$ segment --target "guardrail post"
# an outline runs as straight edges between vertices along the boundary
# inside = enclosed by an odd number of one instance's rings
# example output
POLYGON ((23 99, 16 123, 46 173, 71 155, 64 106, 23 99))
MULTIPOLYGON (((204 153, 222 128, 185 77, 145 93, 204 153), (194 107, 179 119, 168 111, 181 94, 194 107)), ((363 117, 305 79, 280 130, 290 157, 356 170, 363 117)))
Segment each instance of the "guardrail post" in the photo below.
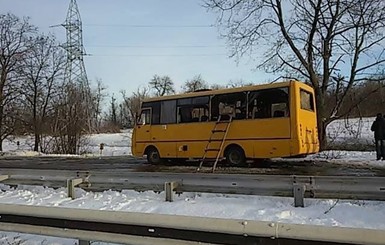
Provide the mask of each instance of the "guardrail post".
POLYGON ((174 181, 170 182, 165 182, 165 196, 166 194, 165 200, 169 202, 172 202, 173 200, 174 193, 174 189, 178 187, 179 183, 174 181))
POLYGON ((79 240, 79 245, 90 245, 91 244, 90 241, 83 240, 79 240))
POLYGON ((305 185, 298 184, 294 184, 293 187, 294 199, 294 203, 295 207, 304 207, 304 201, 305 185))
POLYGON ((76 186, 82 183, 83 181, 83 179, 81 178, 75 178, 71 179, 68 179, 67 181, 67 185, 68 197, 72 197, 70 198, 75 199, 76 197, 75 190, 75 186, 76 186))

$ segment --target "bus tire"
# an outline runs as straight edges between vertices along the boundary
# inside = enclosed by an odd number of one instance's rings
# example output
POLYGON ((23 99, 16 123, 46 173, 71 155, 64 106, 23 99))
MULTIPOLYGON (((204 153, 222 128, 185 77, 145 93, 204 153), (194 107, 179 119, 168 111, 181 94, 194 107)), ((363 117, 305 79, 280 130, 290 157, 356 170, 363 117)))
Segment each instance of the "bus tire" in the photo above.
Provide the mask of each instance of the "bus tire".
POLYGON ((233 146, 229 146, 225 151, 225 154, 226 162, 231 165, 235 165, 240 166, 245 164, 246 160, 245 154, 243 150, 240 146, 236 145, 231 145, 233 146))
POLYGON ((147 158, 147 162, 151 164, 160 164, 162 162, 162 158, 161 158, 158 150, 154 147, 149 147, 146 151, 147 158))

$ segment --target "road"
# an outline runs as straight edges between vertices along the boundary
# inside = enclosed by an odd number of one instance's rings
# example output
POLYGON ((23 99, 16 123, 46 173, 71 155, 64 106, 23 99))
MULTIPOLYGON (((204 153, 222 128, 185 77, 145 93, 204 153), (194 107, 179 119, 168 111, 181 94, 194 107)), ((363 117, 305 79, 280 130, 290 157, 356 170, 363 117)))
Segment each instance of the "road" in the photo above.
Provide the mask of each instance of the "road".
MULTIPOLYGON (((147 165, 145 160, 132 158, 127 156, 118 156, 116 157, 89 158, 79 157, 0 157, 0 169, 12 168, 22 169, 83 170, 100 170, 146 172, 167 172, 188 173, 195 172, 199 162, 188 162, 182 165, 176 166, 172 164, 156 165, 147 165)), ((370 167, 363 165, 345 165, 332 163, 325 161, 313 161, 307 160, 299 161, 298 159, 292 160, 282 160, 264 161, 244 167, 236 167, 220 166, 216 169, 216 173, 241 174, 299 175, 324 176, 372 176, 385 177, 385 168, 375 167, 370 167)), ((211 167, 207 166, 202 168, 201 172, 211 172, 211 167)))

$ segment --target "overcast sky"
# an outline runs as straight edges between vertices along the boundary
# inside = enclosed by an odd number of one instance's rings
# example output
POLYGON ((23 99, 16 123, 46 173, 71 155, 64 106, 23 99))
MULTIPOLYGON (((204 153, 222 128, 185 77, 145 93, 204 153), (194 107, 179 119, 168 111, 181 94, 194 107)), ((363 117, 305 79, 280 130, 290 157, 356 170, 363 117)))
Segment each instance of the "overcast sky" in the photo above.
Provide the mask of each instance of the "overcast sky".
MULTIPOLYGON (((147 84, 154 74, 170 76, 179 91, 184 82, 199 74, 209 83, 226 84, 231 80, 237 80, 241 79, 247 82, 265 82, 269 78, 273 79, 274 75, 267 75, 263 72, 254 70, 256 63, 246 56, 238 65, 234 59, 230 59, 226 41, 220 38, 217 28, 209 26, 215 24, 216 15, 205 10, 201 5, 201 0, 100 0, 77 0, 83 23, 83 36, 85 48, 89 56, 85 57, 85 64, 89 79, 94 82, 96 78, 101 78, 108 87, 109 92, 117 94, 121 90, 133 91, 139 86, 147 84)), ((52 32, 57 36, 60 42, 65 42, 65 29, 61 27, 50 28, 49 26, 60 24, 65 20, 70 0, 0 0, 0 13, 10 12, 18 16, 29 16, 32 24, 36 25, 44 33, 52 32)))

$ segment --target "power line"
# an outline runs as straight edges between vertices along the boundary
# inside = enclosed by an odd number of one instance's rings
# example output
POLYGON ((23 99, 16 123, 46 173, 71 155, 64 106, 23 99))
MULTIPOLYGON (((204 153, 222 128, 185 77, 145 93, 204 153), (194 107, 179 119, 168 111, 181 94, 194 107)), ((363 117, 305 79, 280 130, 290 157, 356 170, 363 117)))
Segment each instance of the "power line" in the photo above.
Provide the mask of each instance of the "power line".
POLYGON ((218 56, 228 56, 228 54, 223 53, 220 53, 216 54, 90 54, 87 56, 94 57, 138 57, 199 57, 218 56))
POLYGON ((103 47, 116 48, 208 48, 223 47, 227 47, 224 45, 171 45, 167 46, 145 45, 85 45, 88 47, 92 47, 99 48, 103 47))
POLYGON ((156 25, 152 24, 146 25, 138 25, 120 24, 83 24, 83 26, 96 27, 118 27, 137 28, 212 28, 216 26, 214 25, 156 25))

